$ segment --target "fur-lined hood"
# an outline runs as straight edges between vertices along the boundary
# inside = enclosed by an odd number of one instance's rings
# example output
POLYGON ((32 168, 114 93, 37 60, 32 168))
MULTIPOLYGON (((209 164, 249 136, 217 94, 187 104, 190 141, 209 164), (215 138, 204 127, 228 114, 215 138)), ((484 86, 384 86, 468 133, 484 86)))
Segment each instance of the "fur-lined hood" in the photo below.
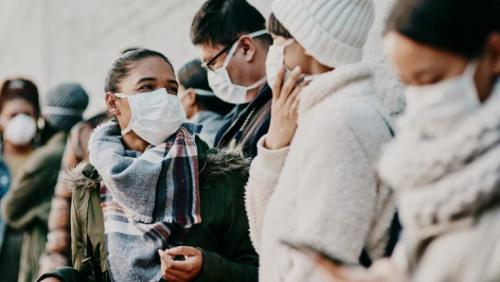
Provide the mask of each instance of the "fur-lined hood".
MULTIPOLYGON (((250 159, 243 157, 239 152, 222 150, 220 151, 211 149, 211 150, 206 151, 206 155, 201 154, 199 158, 200 164, 200 183, 205 183, 210 182, 217 178, 232 175, 247 175, 250 163, 250 159)), ((72 191, 75 189, 90 189, 95 187, 100 184, 101 178, 96 170, 89 162, 83 162, 73 169, 67 172, 64 178, 65 185, 72 191)))

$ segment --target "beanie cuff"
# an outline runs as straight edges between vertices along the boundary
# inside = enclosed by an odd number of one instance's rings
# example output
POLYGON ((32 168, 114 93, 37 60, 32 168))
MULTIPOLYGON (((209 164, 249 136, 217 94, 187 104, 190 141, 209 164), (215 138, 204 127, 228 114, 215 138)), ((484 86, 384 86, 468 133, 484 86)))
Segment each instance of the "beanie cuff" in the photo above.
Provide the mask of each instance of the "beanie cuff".
POLYGON ((336 67, 347 64, 355 63, 361 61, 363 54, 362 48, 353 47, 339 41, 330 35, 316 22, 312 16, 308 15, 308 8, 304 6, 304 1, 294 1, 297 3, 292 3, 288 0, 276 0, 271 3, 271 9, 275 16, 301 46, 320 63, 329 67, 336 67))

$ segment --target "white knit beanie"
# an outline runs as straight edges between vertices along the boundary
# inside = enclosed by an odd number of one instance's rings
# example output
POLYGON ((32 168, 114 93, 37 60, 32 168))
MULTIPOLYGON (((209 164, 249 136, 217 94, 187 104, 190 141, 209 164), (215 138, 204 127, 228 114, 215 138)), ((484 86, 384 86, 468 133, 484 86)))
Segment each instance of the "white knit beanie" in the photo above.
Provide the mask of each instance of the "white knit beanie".
POLYGON ((303 48, 320 63, 330 67, 335 67, 360 61, 363 54, 362 50, 373 22, 375 13, 373 4, 371 0, 274 0, 271 5, 271 9, 275 16, 280 22, 303 48))

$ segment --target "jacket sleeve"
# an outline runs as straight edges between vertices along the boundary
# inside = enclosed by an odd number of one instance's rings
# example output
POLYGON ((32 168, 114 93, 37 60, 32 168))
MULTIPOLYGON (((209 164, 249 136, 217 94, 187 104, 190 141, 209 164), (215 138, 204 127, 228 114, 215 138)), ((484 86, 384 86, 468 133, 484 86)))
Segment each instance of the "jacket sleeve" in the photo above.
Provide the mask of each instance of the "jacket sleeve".
POLYGON ((231 282, 229 281, 252 282, 258 281, 258 257, 251 243, 248 232, 248 221, 245 213, 244 204, 244 183, 247 178, 246 172, 244 177, 238 176, 236 181, 232 181, 228 188, 231 192, 229 193, 225 202, 226 208, 226 223, 227 229, 222 235, 221 241, 223 245, 220 255, 214 252, 203 250, 203 265, 202 272, 196 281, 231 282))
POLYGON ((34 152, 25 168, 12 186, 2 200, 1 206, 3 219, 14 229, 24 229, 34 221, 38 220, 45 224, 47 223, 51 205, 50 200, 52 196, 54 187, 56 182, 62 156, 62 152, 49 152, 43 150, 34 152))
POLYGON ((82 282, 87 281, 79 271, 73 268, 69 267, 63 267, 58 269, 51 272, 46 273, 40 276, 36 281, 37 282, 42 281, 47 278, 56 278, 64 282, 82 282))
MULTIPOLYGON (((357 263, 368 236, 376 208, 377 182, 376 171, 363 146, 360 142, 360 137, 346 123, 331 128, 321 139, 309 133, 309 140, 305 143, 318 145, 312 150, 301 153, 300 164, 301 176, 298 185, 298 196, 297 209, 301 211, 298 216, 296 231, 292 236, 295 240, 309 244, 343 261, 357 263)), ((312 281, 315 269, 312 261, 294 252, 291 258, 294 267, 288 274, 286 281, 294 282, 303 281, 312 281)), ((317 131, 319 127, 311 129, 317 131)))
POLYGON ((258 151, 257 155, 252 162, 249 174, 249 179, 246 186, 245 205, 250 227, 250 237, 254 247, 258 254, 260 251, 261 229, 262 223, 267 207, 269 199, 272 195, 279 179, 284 162, 288 153, 288 146, 279 150, 268 150, 263 146, 266 135, 264 135, 259 141, 257 145, 258 151))

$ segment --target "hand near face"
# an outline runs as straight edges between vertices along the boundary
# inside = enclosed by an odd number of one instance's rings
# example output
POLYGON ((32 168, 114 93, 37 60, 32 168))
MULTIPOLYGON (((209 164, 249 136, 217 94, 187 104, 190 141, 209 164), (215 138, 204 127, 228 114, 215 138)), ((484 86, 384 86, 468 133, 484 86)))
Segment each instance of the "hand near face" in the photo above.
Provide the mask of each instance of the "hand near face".
POLYGON ((284 81, 285 75, 285 69, 283 66, 279 72, 272 90, 273 94, 272 103, 270 127, 265 142, 265 147, 272 150, 276 150, 288 146, 293 138, 297 125, 298 108, 299 100, 299 93, 306 84, 306 82, 301 82, 302 73, 300 67, 296 67, 292 72, 289 78, 284 81))
POLYGON ((159 252, 161 263, 161 270, 163 278, 170 282, 181 282, 192 281, 198 276, 202 269, 203 261, 203 256, 201 251, 196 248, 183 246, 170 249, 164 250, 159 250, 159 252), (185 260, 176 260, 173 258, 178 258, 181 257, 185 260))

